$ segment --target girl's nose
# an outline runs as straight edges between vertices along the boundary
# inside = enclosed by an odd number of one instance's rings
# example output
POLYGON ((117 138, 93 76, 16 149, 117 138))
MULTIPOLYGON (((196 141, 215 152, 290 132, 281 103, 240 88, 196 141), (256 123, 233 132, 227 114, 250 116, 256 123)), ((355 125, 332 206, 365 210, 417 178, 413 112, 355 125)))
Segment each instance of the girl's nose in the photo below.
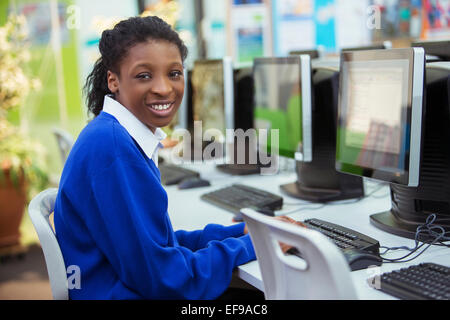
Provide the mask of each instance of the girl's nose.
POLYGON ((163 76, 159 76, 152 81, 152 86, 151 91, 155 94, 162 96, 166 96, 170 94, 171 93, 173 89, 171 84, 168 78, 163 76))

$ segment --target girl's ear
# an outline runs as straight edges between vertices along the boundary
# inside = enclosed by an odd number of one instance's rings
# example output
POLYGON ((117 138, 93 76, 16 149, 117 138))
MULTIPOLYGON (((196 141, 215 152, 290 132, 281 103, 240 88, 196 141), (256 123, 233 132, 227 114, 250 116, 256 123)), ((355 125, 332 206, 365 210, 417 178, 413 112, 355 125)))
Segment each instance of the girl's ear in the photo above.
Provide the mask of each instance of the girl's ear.
POLYGON ((119 88, 119 82, 117 74, 108 70, 107 73, 107 82, 109 90, 113 93, 117 93, 119 88))

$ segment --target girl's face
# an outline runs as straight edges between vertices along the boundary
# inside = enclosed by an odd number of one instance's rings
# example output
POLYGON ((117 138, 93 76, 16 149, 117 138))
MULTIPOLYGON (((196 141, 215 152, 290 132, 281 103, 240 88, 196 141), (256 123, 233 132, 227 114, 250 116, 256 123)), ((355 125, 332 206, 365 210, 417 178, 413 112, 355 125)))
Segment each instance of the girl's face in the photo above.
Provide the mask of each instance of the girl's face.
POLYGON ((128 54, 121 62, 119 66, 119 72, 120 76, 108 70, 107 78, 109 90, 115 95, 115 99, 128 109, 132 113, 153 132, 158 127, 163 127, 169 124, 177 111, 181 103, 184 91, 184 78, 182 61, 179 49, 176 45, 164 40, 149 40, 149 41, 135 45, 128 50, 128 54))

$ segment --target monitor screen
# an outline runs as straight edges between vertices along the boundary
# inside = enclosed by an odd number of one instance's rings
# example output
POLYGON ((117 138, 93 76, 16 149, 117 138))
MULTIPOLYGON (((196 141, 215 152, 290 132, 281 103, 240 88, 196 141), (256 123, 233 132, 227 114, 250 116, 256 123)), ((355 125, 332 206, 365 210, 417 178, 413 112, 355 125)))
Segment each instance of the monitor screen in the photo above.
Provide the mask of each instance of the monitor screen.
POLYGON ((224 81, 224 75, 223 60, 202 60, 200 61, 195 61, 192 71, 192 79, 191 77, 192 87, 193 121, 202 121, 202 126, 203 132, 209 129, 217 129, 225 136, 225 104, 224 81))
POLYGON ((424 55, 415 54, 414 49, 395 49, 395 50, 347 52, 341 54, 340 84, 339 95, 339 120, 337 136, 337 169, 341 171, 406 185, 417 185, 419 172, 423 83, 424 69, 424 55))
POLYGON ((311 161, 312 156, 311 135, 311 82, 310 59, 308 55, 273 58, 254 58, 253 74, 254 80, 254 128, 259 129, 266 129, 268 133, 267 149, 271 151, 271 129, 278 129, 279 139, 278 146, 280 155, 297 159, 303 161, 311 161))

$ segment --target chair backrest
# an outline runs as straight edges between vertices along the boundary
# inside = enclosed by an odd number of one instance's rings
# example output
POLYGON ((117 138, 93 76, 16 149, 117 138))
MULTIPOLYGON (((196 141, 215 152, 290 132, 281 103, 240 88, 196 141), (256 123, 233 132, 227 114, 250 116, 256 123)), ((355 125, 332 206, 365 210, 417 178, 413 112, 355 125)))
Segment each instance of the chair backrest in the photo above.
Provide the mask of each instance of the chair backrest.
POLYGON ((55 135, 58 145, 61 158, 63 164, 64 164, 72 147, 74 143, 74 140, 72 136, 67 132, 61 129, 57 128, 53 128, 53 134, 55 135))
POLYGON ((33 198, 28 207, 28 212, 39 238, 45 259, 51 287, 53 298, 56 300, 68 300, 68 286, 66 269, 62 254, 54 231, 50 223, 49 216, 53 212, 58 189, 55 188, 51 188, 43 191, 33 198))
POLYGON ((280 299, 284 300, 319 299, 329 300, 348 299, 358 299, 352 280, 349 266, 340 250, 329 240, 319 232, 277 220, 259 213, 249 208, 240 210, 247 225, 255 250, 262 277, 266 299, 275 300, 280 299), (289 256, 284 254, 281 250, 279 242, 294 246, 301 252, 302 259, 293 255, 289 256))

